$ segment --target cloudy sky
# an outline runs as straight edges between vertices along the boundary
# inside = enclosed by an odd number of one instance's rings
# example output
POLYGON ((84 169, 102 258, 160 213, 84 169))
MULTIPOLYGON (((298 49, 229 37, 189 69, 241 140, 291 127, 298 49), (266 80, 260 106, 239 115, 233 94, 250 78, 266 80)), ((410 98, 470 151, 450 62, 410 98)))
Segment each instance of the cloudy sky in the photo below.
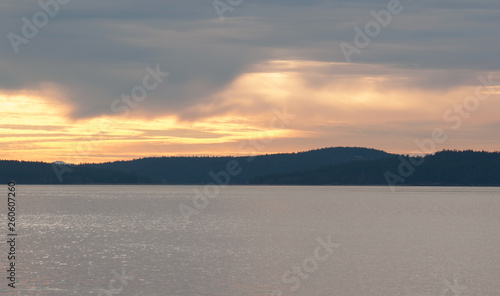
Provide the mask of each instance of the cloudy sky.
POLYGON ((500 138, 500 58, 500 0, 382 0, 181 0, 40 0, 0 0, 0 147, 3 159, 79 162, 95 162, 163 155, 234 155, 299 151, 332 146, 363 146, 399 153, 419 153, 448 148, 459 149, 499 150, 500 138), (432 139, 435 129, 440 129, 442 136, 432 139))

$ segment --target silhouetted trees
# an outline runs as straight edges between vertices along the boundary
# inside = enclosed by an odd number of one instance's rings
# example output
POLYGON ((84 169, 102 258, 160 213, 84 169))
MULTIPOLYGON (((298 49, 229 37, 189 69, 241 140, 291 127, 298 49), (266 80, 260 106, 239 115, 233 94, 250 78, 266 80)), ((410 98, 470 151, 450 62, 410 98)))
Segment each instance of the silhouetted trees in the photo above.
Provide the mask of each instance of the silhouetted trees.
MULTIPOLYGON (((213 156, 175 157, 152 157, 127 161, 121 161, 99 164, 83 164, 71 166, 72 172, 63 174, 63 184, 131 184, 146 183, 169 184, 206 184, 213 181, 209 172, 217 173, 226 169, 226 165, 231 161, 236 161, 242 169, 240 173, 231 177, 231 184, 247 184, 254 178, 261 175, 280 173, 287 173, 299 170, 307 170, 319 168, 323 166, 361 160, 385 158, 391 154, 378 150, 362 148, 337 147, 320 149, 297 153, 288 153, 258 156, 254 157, 217 157, 213 156)), ((10 179, 15 179, 18 183, 33 184, 59 184, 58 178, 49 163, 36 162, 2 161, 0 165, 0 181, 6 182, 10 179)))
MULTIPOLYGON (((404 175, 404 181, 396 185, 428 185, 451 186, 500 186, 500 152, 453 151, 445 150, 425 157, 422 164, 414 167, 409 176, 404 175)), ((402 159, 410 163, 417 163, 421 158, 406 156, 391 156, 383 159, 348 163, 324 167, 319 169, 292 173, 261 176, 252 180, 252 184, 309 185, 387 185, 386 172, 398 173, 402 159)))
POLYGON ((131 184, 150 183, 150 179, 146 176, 135 173, 129 173, 116 171, 105 169, 88 168, 83 165, 73 166, 68 167, 73 171, 63 174, 62 182, 59 180, 52 166, 50 163, 17 161, 6 161, 0 161, 0 182, 5 183, 11 180, 15 180, 18 184, 131 184))
MULTIPOLYGON (((379 150, 362 148, 337 147, 320 149, 297 153, 278 154, 249 157, 155 157, 98 164, 70 165, 72 172, 64 174, 62 184, 206 184, 214 181, 210 173, 223 172, 230 161, 237 162, 241 172, 230 178, 230 184, 322 185, 387 185, 386 172, 391 172, 397 174, 402 162, 415 163, 423 158, 389 154, 379 150)), ((410 174, 404 175, 398 185, 487 186, 500 186, 500 152, 485 152, 446 150, 424 157, 421 165, 414 167, 410 174)), ((2 160, 0 164, 0 182, 6 183, 11 180, 26 184, 61 184, 51 164, 40 162, 28 162, 2 160)))
POLYGON ((280 173, 287 173, 295 171, 315 169, 328 165, 371 159, 387 158, 390 154, 379 150, 353 147, 338 147, 313 150, 297 153, 289 153, 265 155, 250 157, 161 157, 147 158, 130 161, 122 161, 100 164, 88 165, 92 168, 103 168, 126 172, 134 172, 144 175, 149 176, 154 183, 171 184, 206 184, 214 181, 208 173, 212 172, 216 173, 225 170, 227 163, 231 161, 236 161, 242 169, 241 173, 231 177, 231 184, 247 184, 257 176, 280 173))

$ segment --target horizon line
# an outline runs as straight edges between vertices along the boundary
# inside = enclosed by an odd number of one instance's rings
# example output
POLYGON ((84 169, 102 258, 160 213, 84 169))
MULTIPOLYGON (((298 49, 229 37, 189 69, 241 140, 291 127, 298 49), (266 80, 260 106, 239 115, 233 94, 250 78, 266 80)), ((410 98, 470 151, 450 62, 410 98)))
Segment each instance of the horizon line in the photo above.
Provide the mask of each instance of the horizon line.
POLYGON ((412 156, 412 157, 433 155, 437 153, 445 151, 462 152, 472 152, 495 153, 500 153, 500 150, 493 150, 457 149, 443 149, 432 152, 408 153, 396 153, 390 152, 380 149, 366 147, 350 146, 328 146, 330 147, 325 147, 292 152, 286 152, 266 153, 250 155, 190 155, 168 156, 150 156, 128 159, 98 162, 93 162, 69 163, 57 160, 52 162, 46 161, 23 160, 11 159, 0 159, 0 161, 10 161, 25 162, 40 163, 64 165, 71 165, 100 164, 119 162, 123 162, 155 158, 246 158, 277 155, 290 154, 296 154, 328 149, 335 149, 339 148, 350 149, 363 149, 380 151, 391 155, 395 155, 412 156))

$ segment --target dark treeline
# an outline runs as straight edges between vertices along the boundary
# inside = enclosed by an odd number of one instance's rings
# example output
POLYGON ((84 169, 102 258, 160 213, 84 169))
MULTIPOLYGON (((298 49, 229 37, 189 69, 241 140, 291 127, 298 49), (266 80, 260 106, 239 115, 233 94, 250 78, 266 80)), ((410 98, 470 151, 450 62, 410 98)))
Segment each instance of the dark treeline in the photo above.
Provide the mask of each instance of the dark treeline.
POLYGON ((287 174, 278 174, 258 177, 252 180, 251 184, 288 185, 386 185, 390 183, 396 185, 480 186, 500 186, 500 152, 452 151, 446 150, 425 157, 391 156, 383 159, 348 163, 324 167, 316 170, 300 171, 287 174))
POLYGON ((150 183, 150 179, 146 176, 142 176, 138 174, 122 172, 105 169, 88 168, 83 166, 70 166, 66 167, 72 172, 65 173, 60 181, 55 172, 51 163, 36 162, 14 161, 0 160, 0 182, 5 184, 11 180, 21 184, 131 184, 150 183))
MULTIPOLYGON (((137 184, 142 183, 165 184, 206 184, 214 181, 209 172, 217 173, 226 171, 228 162, 237 162, 240 173, 231 177, 230 184, 249 184, 251 180, 258 176, 281 173, 287 173, 300 170, 309 170, 318 168, 328 165, 364 160, 385 158, 392 155, 379 150, 362 148, 338 147, 313 150, 305 152, 265 155, 253 157, 155 157, 98 164, 82 164, 69 166, 74 171, 61 174, 63 184, 137 184)), ((0 161, 0 182, 4 183, 13 180, 26 184, 60 184, 51 164, 38 162, 0 161)), ((58 166, 58 171, 62 168, 58 166)))
POLYGON ((147 158, 129 161, 122 161, 99 164, 85 165, 90 168, 102 168, 126 172, 133 172, 150 177, 153 183, 166 184, 206 184, 213 181, 210 172, 216 173, 225 171, 227 164, 231 161, 236 161, 241 169, 241 173, 231 177, 230 184, 248 184, 253 179, 258 176, 281 173, 287 173, 300 170, 307 170, 319 168, 328 165, 351 162, 360 160, 379 159, 388 157, 390 154, 379 150, 363 148, 341 147, 326 148, 296 153, 289 153, 265 155, 253 157, 163 157, 147 158))
POLYGON ((213 174, 217 174, 224 182, 228 163, 237 164, 238 173, 230 177, 230 184, 287 185, 386 185, 390 183, 397 185, 481 186, 500 186, 500 152, 444 151, 424 157, 414 157, 389 154, 379 150, 360 148, 336 147, 296 153, 264 155, 251 158, 247 157, 158 157, 98 164, 85 164, 65 166, 73 171, 62 174, 62 182, 60 182, 52 164, 40 162, 0 161, 0 182, 6 183, 11 180, 25 184, 196 184, 203 185, 214 181, 213 174))

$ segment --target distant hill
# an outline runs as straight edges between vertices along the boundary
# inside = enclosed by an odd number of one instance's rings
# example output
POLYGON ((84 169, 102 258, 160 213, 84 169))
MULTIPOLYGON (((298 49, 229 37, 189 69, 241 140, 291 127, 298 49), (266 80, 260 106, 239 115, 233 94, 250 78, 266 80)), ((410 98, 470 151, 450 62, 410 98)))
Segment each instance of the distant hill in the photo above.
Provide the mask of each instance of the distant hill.
POLYGON ((388 180, 395 185, 428 185, 451 186, 500 186, 500 152, 454 151, 446 150, 425 157, 393 156, 382 159, 347 163, 323 167, 318 169, 282 174, 276 174, 257 177, 252 180, 251 184, 284 185, 388 185, 388 180), (411 165, 415 164, 422 163, 418 165, 411 165))
MULTIPOLYGON (((58 178, 51 163, 18 161, 0 160, 0 183, 7 184, 10 180, 14 180, 18 183, 23 184, 132 184, 151 183, 148 177, 139 175, 135 173, 130 173, 115 171, 107 169, 90 168, 83 166, 66 166, 66 168, 72 171, 64 174, 61 183, 58 178)), ((62 163, 54 163, 58 165, 62 165, 62 163)))
POLYGON ((379 150, 363 148, 338 147, 313 150, 304 152, 266 155, 251 157, 160 157, 96 164, 67 165, 63 163, 49 163, 0 160, 0 182, 6 183, 11 180, 24 184, 172 184, 203 185, 214 181, 214 175, 219 175, 219 181, 225 181, 229 165, 236 173, 230 177, 230 184, 283 185, 389 185, 429 185, 452 186, 500 186, 500 152, 451 151, 447 150, 423 157, 414 157, 390 154, 379 150), (72 171, 62 174, 62 183, 53 168, 59 169, 64 168, 72 171))
POLYGON ((167 184, 206 184, 213 181, 210 172, 217 173, 225 170, 228 163, 235 160, 241 169, 241 173, 231 177, 231 184, 247 184, 258 176, 272 174, 287 173, 295 171, 316 169, 324 166, 357 161, 388 158, 391 154, 379 150, 353 147, 337 147, 335 148, 326 148, 296 153, 289 153, 265 155, 253 157, 158 157, 146 158, 129 161, 121 161, 99 164, 87 164, 82 167, 93 169, 105 169, 146 176, 154 183, 167 184))

